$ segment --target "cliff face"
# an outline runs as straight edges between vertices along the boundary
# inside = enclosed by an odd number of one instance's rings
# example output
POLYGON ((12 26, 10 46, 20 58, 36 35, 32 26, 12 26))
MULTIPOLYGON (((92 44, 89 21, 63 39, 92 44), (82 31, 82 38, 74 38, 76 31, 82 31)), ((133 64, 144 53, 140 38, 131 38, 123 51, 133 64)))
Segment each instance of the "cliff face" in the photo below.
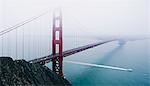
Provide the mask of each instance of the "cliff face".
POLYGON ((0 86, 15 85, 35 85, 40 86, 38 85, 46 86, 44 85, 57 86, 70 86, 71 84, 65 79, 60 77, 51 71, 48 67, 37 64, 28 63, 27 61, 23 60, 17 60, 13 61, 10 57, 0 57, 0 86))

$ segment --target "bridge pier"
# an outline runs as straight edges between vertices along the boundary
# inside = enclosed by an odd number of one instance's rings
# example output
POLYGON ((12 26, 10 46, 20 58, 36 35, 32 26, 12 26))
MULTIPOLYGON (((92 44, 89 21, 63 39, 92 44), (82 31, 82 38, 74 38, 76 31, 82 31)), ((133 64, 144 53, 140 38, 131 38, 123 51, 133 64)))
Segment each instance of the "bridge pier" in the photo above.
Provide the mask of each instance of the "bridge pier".
POLYGON ((118 41, 119 45, 125 45, 126 43, 126 41, 125 40, 121 40, 119 39, 118 41))

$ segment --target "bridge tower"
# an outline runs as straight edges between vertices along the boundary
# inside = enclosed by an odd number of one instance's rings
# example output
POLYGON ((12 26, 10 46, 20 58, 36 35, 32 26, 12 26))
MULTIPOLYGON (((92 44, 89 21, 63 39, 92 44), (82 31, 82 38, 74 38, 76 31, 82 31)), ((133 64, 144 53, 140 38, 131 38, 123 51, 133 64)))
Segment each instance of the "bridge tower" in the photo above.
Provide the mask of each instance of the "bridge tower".
POLYGON ((52 62, 52 68, 53 72, 54 72, 60 76, 63 77, 63 59, 62 54, 63 48, 62 33, 62 14, 60 9, 57 15, 56 12, 54 12, 53 17, 53 23, 52 38, 52 54, 54 55, 58 53, 59 55, 59 57, 53 59, 52 62))

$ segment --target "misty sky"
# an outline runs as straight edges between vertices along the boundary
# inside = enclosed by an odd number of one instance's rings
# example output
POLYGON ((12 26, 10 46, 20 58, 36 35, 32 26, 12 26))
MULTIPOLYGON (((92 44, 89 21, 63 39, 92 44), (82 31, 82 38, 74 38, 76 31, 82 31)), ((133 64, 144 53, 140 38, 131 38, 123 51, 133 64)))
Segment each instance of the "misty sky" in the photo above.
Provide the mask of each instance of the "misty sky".
MULTIPOLYGON (((76 30, 76 33, 80 33, 86 35, 97 35, 95 36, 104 35, 140 35, 149 34, 148 29, 149 31, 150 26, 150 22, 148 22, 150 19, 148 15, 148 12, 150 16, 150 6, 149 8, 150 3, 149 0, 0 0, 0 30, 4 30, 6 28, 10 26, 18 23, 22 21, 47 10, 50 10, 50 13, 52 14, 54 8, 61 7, 63 12, 63 21, 64 33, 69 35, 75 32, 76 30)), ((50 21, 51 21, 51 14, 49 17, 50 21)))

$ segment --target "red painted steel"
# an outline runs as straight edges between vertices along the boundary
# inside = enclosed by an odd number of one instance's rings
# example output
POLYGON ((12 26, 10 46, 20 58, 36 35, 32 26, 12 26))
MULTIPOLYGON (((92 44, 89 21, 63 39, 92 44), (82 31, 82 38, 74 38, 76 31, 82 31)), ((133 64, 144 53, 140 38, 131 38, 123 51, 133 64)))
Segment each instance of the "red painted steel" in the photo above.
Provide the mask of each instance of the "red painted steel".
POLYGON ((52 60, 52 68, 53 72, 54 72, 60 76, 63 77, 63 58, 62 54, 63 48, 62 33, 62 18, 61 11, 60 11, 58 16, 56 16, 56 13, 54 13, 53 18, 53 24, 52 39, 52 55, 54 55, 58 53, 60 55, 58 57, 52 60))

